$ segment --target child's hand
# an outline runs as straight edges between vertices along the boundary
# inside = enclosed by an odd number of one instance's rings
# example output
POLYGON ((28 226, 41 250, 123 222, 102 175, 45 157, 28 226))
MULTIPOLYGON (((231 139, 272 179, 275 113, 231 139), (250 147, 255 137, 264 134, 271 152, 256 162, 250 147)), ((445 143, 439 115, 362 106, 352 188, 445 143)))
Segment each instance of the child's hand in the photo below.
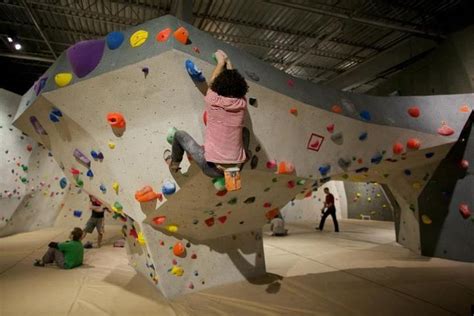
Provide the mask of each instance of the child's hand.
POLYGON ((228 57, 225 52, 224 52, 221 50, 217 50, 215 53, 215 54, 218 64, 225 64, 227 62, 228 58, 228 57))

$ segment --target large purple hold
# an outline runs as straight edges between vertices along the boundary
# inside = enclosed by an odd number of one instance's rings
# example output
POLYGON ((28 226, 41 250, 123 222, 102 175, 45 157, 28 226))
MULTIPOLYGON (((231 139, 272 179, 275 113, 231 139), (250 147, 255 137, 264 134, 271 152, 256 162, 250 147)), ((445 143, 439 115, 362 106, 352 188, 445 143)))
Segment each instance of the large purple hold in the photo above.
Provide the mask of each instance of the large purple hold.
POLYGON ((38 96, 46 84, 48 77, 41 77, 35 82, 34 86, 34 90, 37 97, 38 96))
POLYGON ((30 121, 34 128, 37 133, 43 135, 48 135, 46 131, 35 116, 30 116, 30 121))
POLYGON ((83 41, 79 42, 67 49, 67 56, 69 61, 76 76, 80 78, 84 77, 94 70, 100 62, 103 55, 104 50, 105 46, 105 41, 102 39, 98 40, 93 40, 83 41))
POLYGON ((86 166, 90 168, 91 162, 89 158, 83 154, 80 150, 76 149, 75 149, 73 153, 73 156, 80 162, 86 166))

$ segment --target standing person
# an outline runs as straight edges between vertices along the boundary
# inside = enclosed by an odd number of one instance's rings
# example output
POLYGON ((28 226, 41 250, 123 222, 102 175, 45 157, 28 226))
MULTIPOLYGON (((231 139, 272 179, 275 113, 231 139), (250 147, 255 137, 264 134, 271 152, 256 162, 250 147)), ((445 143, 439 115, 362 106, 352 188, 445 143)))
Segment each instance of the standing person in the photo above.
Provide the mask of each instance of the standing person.
POLYGON ((187 132, 180 130, 175 132, 171 149, 164 152, 164 158, 172 171, 177 172, 180 168, 179 166, 183 158, 184 152, 188 153, 196 164, 202 169, 203 173, 212 178, 222 177, 226 168, 238 166, 246 161, 246 151, 249 141, 249 135, 243 132, 244 117, 247 110, 247 101, 245 97, 248 90, 248 86, 244 78, 237 70, 233 69, 231 62, 226 54, 219 49, 215 54, 217 61, 217 65, 213 72, 205 98, 207 118, 204 146, 199 145, 187 132))
POLYGON ((48 250, 41 259, 36 259, 34 265, 35 266, 43 267, 47 264, 56 263, 57 266, 62 269, 71 269, 76 267, 82 265, 83 261, 83 246, 80 240, 83 234, 82 228, 75 227, 72 232, 71 230, 70 236, 70 240, 60 243, 54 242, 50 242, 48 246, 48 250))
POLYGON ((272 236, 285 236, 288 234, 288 230, 286 229, 285 228, 285 224, 283 219, 280 214, 278 214, 271 220, 270 225, 271 223, 270 229, 272 232, 272 236))
MULTIPOLYGON (((88 233, 92 233, 95 227, 98 233, 97 245, 99 249, 103 238, 104 230, 104 213, 107 208, 102 206, 102 203, 92 195, 89 195, 90 203, 91 216, 87 222, 84 229, 84 233, 81 239, 82 241, 86 237, 88 233)), ((91 243, 90 246, 85 248, 92 248, 91 243)))
POLYGON ((321 219, 319 226, 319 227, 315 229, 318 230, 322 231, 324 227, 325 221, 328 216, 331 215, 334 224, 335 232, 339 232, 339 228, 338 223, 336 216, 336 209, 334 203, 335 199, 333 195, 332 195, 327 187, 323 189, 326 196, 324 204, 325 210, 321 219))

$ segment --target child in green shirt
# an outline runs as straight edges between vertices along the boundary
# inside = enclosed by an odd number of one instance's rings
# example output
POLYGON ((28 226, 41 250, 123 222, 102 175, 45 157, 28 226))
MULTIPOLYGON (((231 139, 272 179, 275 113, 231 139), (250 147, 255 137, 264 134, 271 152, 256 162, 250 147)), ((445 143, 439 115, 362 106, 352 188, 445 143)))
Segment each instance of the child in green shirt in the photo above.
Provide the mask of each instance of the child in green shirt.
POLYGON ((82 265, 83 261, 83 257, 84 249, 82 244, 80 240, 83 234, 82 228, 75 227, 71 232, 70 236, 70 240, 60 243, 55 242, 51 242, 48 246, 49 248, 41 260, 37 259, 35 261, 34 266, 38 266, 43 267, 47 264, 52 263, 56 263, 57 266, 62 269, 71 269, 76 267, 82 265))

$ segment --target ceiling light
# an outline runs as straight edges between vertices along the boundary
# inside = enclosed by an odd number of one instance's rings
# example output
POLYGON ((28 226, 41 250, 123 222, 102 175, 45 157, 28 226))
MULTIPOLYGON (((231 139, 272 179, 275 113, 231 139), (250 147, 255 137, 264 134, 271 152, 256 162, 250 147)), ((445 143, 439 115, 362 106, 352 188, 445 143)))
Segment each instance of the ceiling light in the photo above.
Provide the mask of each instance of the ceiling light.
POLYGON ((22 49, 22 45, 20 43, 16 43, 15 42, 14 47, 16 50, 21 50, 22 49))
POLYGON ((7 37, 7 41, 10 43, 14 42, 13 41, 12 37, 8 36, 7 37))

